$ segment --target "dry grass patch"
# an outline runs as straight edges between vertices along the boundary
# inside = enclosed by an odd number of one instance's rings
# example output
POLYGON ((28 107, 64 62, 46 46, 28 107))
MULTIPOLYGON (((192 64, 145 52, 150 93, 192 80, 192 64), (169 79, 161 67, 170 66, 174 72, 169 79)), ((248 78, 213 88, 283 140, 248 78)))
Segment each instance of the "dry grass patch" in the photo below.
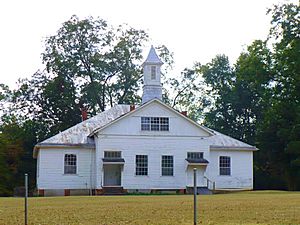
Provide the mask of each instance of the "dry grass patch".
MULTIPOLYGON (((189 195, 166 195, 164 196, 100 196, 90 197, 86 196, 80 197, 56 197, 34 198, 29 198, 29 224, 43 224, 47 225, 56 224, 103 224, 107 225, 128 224, 159 224, 164 225, 189 224, 193 224, 193 197, 189 195)), ((300 224, 300 192, 258 191, 253 192, 248 192, 207 196, 198 196, 198 224, 214 224, 218 225, 225 224, 300 224)), ((24 200, 21 198, 0 198, 0 224, 23 224, 23 210, 24 200)))

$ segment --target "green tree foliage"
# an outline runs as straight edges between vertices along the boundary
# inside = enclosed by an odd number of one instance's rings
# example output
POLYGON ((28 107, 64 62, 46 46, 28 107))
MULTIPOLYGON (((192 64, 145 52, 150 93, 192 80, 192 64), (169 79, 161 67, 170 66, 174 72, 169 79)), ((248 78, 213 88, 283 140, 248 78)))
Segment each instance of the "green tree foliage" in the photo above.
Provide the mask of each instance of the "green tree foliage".
POLYGON ((226 56, 219 55, 209 63, 200 67, 199 74, 203 75, 204 83, 208 85, 207 94, 211 96, 212 100, 208 111, 205 115, 205 123, 210 127, 241 140, 258 146, 260 150, 255 156, 256 188, 283 188, 291 190, 299 190, 300 186, 300 142, 299 138, 300 92, 300 49, 299 6, 291 4, 283 4, 268 11, 272 14, 270 34, 268 41, 254 41, 239 57, 235 65, 231 67, 226 56), (271 51, 267 46, 273 43, 271 51))
POLYGON ((139 63, 142 57, 142 47, 148 39, 148 35, 142 30, 137 30, 128 26, 121 25, 116 28, 108 25, 107 22, 101 19, 95 19, 91 17, 81 20, 76 16, 72 16, 71 19, 64 23, 55 35, 48 37, 45 42, 46 48, 43 54, 43 61, 46 65, 48 71, 58 76, 62 76, 77 88, 77 94, 81 102, 88 107, 93 114, 100 111, 104 111, 107 105, 112 106, 117 103, 129 103, 138 102, 140 99, 136 93, 139 88, 139 83, 141 76, 141 70, 139 63))
POLYGON ((31 79, 24 79, 19 81, 19 87, 13 92, 12 99, 13 104, 10 108, 10 114, 13 114, 17 117, 21 118, 21 120, 32 120, 35 124, 39 124, 39 129, 37 135, 39 141, 50 135, 66 129, 71 126, 81 121, 80 105, 76 95, 76 88, 73 83, 74 82, 68 80, 67 77, 61 75, 57 76, 51 76, 43 71, 38 71, 33 75, 31 79))
POLYGON ((232 67, 231 67, 227 56, 223 55, 217 55, 211 62, 204 65, 199 68, 199 73, 204 77, 204 82, 207 86, 207 96, 210 96, 210 98, 206 100, 209 101, 209 109, 205 116, 204 121, 207 126, 237 138, 236 130, 234 122, 234 112, 232 88, 235 77, 235 74, 232 67))
POLYGON ((171 94, 164 96, 168 99, 164 100, 171 106, 175 108, 179 111, 188 111, 188 116, 196 121, 202 118, 202 110, 204 107, 203 105, 204 101, 202 93, 204 93, 202 82, 197 72, 199 65, 197 64, 191 69, 186 68, 181 74, 178 78, 170 78, 166 80, 165 84, 170 90, 171 94))
POLYGON ((13 189, 18 186, 23 186, 24 173, 29 173, 30 177, 30 186, 34 188, 35 168, 35 161, 32 157, 32 151, 33 145, 36 141, 34 134, 30 128, 32 126, 30 122, 26 122, 22 125, 18 124, 14 117, 5 117, 1 126, 0 131, 0 196, 8 196, 13 194, 13 189))
POLYGON ((207 95, 213 98, 211 102, 209 111, 205 115, 205 123, 212 128, 249 143, 254 144, 255 140, 256 128, 257 120, 261 119, 261 110, 267 106, 265 95, 268 93, 268 85, 271 78, 271 70, 270 72, 271 59, 270 52, 263 41, 256 41, 248 47, 246 51, 241 54, 236 63, 235 66, 231 66, 227 57, 223 55, 218 55, 209 63, 201 67, 199 71, 203 76, 205 85, 208 85, 207 95))
POLYGON ((272 92, 271 105, 265 110, 264 119, 260 127, 260 131, 258 135, 259 146, 261 146, 260 160, 268 163, 268 165, 261 164, 261 170, 266 171, 272 176, 278 176, 285 181, 289 190, 299 190, 300 188, 300 104, 300 29, 299 25, 300 19, 300 6, 290 4, 278 5, 268 11, 272 16, 271 27, 269 39, 274 41, 274 51, 273 56, 274 66, 274 78, 272 92))

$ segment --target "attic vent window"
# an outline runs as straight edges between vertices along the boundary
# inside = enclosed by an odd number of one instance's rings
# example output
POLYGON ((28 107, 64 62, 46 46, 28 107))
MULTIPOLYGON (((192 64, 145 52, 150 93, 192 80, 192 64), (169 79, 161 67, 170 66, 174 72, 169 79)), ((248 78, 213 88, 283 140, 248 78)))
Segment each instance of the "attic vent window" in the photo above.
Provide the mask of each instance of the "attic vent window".
POLYGON ((187 158, 190 159, 203 159, 203 152, 188 152, 187 154, 187 158))
POLYGON ((151 66, 151 80, 155 80, 156 78, 156 66, 151 66))
POLYGON ((141 130, 144 131, 169 131, 169 118, 167 117, 141 117, 141 130))
POLYGON ((104 158, 111 158, 109 159, 121 158, 121 152, 119 151, 105 151, 104 154, 104 158))

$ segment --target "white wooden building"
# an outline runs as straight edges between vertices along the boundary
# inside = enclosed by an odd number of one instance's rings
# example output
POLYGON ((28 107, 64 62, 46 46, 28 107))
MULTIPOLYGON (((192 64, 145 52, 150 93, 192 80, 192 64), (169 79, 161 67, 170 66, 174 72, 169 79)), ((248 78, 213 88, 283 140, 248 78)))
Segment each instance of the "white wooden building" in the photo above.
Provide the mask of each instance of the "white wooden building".
POLYGON ((253 153, 257 148, 200 125, 190 119, 186 115, 175 110, 161 101, 162 93, 162 88, 160 80, 160 68, 162 63, 152 47, 146 60, 143 65, 144 71, 144 82, 142 104, 138 106, 130 105, 117 105, 58 134, 37 144, 34 149, 33 155, 37 160, 37 185, 40 195, 48 196, 52 195, 101 194, 115 190, 125 192, 144 192, 169 190, 174 190, 184 193, 192 186, 193 178, 193 168, 197 168, 197 179, 199 188, 236 190, 241 189, 248 190, 253 188, 253 153))

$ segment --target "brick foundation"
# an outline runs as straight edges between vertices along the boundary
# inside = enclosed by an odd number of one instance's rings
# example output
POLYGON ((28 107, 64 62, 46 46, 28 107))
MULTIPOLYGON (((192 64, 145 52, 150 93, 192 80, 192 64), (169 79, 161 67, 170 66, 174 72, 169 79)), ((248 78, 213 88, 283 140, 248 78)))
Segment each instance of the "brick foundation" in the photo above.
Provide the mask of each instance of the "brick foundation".
POLYGON ((186 194, 186 190, 184 189, 179 189, 178 193, 181 194, 186 194))
POLYGON ((38 196, 43 197, 45 196, 45 192, 44 189, 39 189, 38 192, 38 196))
POLYGON ((70 189, 64 189, 64 196, 70 196, 70 189))
POLYGON ((95 195, 103 195, 104 193, 102 189, 95 189, 95 195))

